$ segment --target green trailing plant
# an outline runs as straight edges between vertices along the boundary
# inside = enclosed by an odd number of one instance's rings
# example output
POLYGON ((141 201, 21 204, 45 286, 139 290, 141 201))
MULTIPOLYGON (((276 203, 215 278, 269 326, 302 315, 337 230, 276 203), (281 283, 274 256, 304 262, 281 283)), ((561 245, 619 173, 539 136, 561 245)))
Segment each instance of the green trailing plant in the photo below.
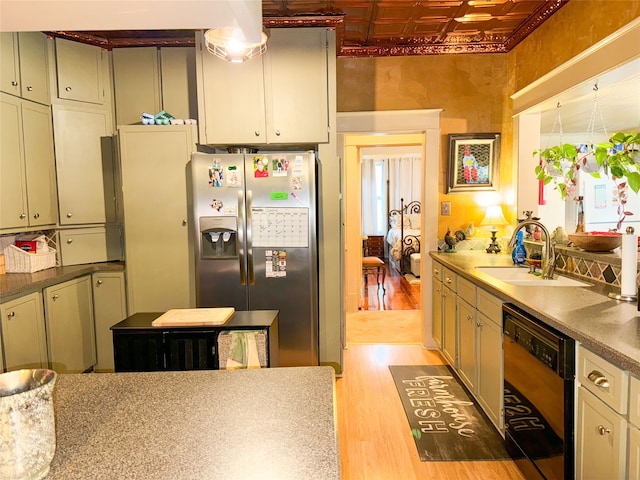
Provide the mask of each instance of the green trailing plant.
POLYGON ((548 148, 534 151, 533 155, 540 155, 540 163, 535 167, 536 179, 543 181, 546 186, 553 181, 563 200, 574 197, 577 182, 578 172, 582 170, 597 178, 607 177, 612 179, 616 186, 619 219, 616 227, 620 230, 623 220, 633 213, 626 210, 627 192, 629 188, 637 194, 640 189, 640 132, 629 133, 619 132, 611 136, 608 142, 604 142, 596 145, 590 145, 586 152, 579 151, 575 145, 571 144, 556 145, 548 148))

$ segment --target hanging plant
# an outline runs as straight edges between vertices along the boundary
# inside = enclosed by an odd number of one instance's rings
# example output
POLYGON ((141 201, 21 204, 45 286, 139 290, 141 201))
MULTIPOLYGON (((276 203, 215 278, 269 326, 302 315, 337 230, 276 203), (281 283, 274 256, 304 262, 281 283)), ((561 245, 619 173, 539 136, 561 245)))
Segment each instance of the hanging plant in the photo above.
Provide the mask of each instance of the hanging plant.
POLYGON ((611 136, 610 140, 596 145, 590 145, 586 152, 579 152, 574 144, 562 144, 550 147, 543 150, 537 150, 532 153, 540 156, 540 164, 535 167, 536 177, 546 185, 553 181, 562 199, 574 198, 578 173, 581 169, 596 178, 610 177, 615 183, 618 206, 617 212, 619 216, 617 226, 619 230, 625 218, 633 213, 625 210, 627 199, 627 192, 629 188, 637 194, 640 189, 640 132, 629 133, 619 132, 611 136), (594 155, 597 168, 594 172, 593 159, 594 155))

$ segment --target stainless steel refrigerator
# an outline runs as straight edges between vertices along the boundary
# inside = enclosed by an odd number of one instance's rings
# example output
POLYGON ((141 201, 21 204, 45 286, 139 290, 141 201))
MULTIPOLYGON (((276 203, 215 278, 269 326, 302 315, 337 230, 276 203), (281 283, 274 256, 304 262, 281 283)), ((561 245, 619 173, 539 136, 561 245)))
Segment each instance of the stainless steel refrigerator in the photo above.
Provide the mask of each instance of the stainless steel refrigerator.
POLYGON ((315 151, 298 152, 239 154, 216 154, 194 153, 190 163, 196 254, 197 307, 234 307, 238 310, 279 309, 279 366, 318 365, 318 289, 316 231, 316 162, 315 151))

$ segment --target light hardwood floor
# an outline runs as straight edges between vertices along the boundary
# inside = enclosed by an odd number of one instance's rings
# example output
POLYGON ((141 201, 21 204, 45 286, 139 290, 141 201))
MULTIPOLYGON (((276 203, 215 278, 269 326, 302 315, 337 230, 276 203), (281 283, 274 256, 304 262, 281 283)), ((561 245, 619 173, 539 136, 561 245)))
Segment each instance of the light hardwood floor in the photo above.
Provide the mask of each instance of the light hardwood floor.
POLYGON ((344 373, 336 382, 338 430, 342 475, 343 480, 397 480, 427 479, 446 480, 452 479, 483 480, 524 479, 512 461, 454 462, 424 462, 420 461, 401 402, 389 371, 388 365, 445 364, 439 352, 426 350, 418 343, 420 335, 411 330, 419 327, 419 311, 404 311, 395 312, 359 312, 347 316, 347 348, 344 352, 344 373))

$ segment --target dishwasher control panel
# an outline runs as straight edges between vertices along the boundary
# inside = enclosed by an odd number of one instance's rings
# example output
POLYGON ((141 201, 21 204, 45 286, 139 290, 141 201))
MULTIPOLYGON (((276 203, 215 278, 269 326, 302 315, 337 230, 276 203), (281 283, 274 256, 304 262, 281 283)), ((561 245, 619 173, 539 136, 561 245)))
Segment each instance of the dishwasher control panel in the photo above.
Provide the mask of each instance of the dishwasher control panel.
POLYGON ((504 320, 504 333, 505 337, 509 337, 512 341, 522 347, 539 361, 558 373, 558 360, 559 348, 546 341, 539 332, 535 332, 524 326, 516 319, 507 314, 504 320))

